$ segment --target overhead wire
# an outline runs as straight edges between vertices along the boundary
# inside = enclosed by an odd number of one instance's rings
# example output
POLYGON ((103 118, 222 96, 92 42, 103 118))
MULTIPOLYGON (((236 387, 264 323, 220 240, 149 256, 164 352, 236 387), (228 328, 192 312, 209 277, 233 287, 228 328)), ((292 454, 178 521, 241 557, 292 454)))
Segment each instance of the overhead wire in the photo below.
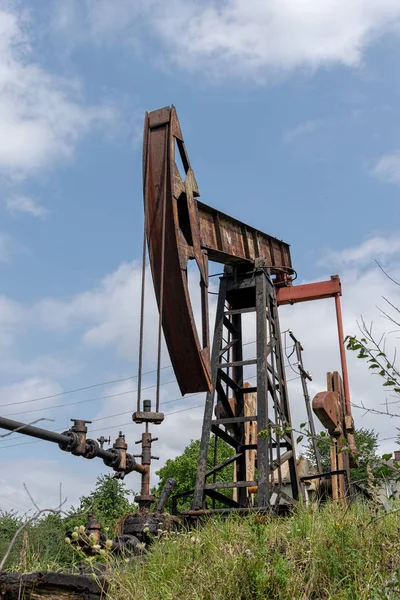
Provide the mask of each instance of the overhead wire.
MULTIPOLYGON (((44 396, 42 396, 26 400, 0 404, 0 408, 4 408, 10 406, 25 404, 46 400, 87 390, 108 385, 119 383, 133 379, 137 379, 139 375, 135 375, 116 379, 83 386, 44 396)), ((158 372, 157 369, 153 369, 141 374, 143 376, 158 372)), ((160 367, 160 370, 164 370, 172 368, 171 364, 160 367)), ((245 346, 256 343, 256 340, 244 343, 243 346, 245 346)), ((105 398, 104 396, 98 398, 105 398)))
MULTIPOLYGON (((93 384, 53 394, 22 401, 13 402, 4 404, 0 404, 0 408, 22 404, 25 404, 49 399, 69 394, 87 390, 92 388, 105 386, 130 380, 131 379, 136 379, 138 375, 130 376, 129 377, 121 378, 93 384)), ((157 370, 157 368, 142 374, 145 375, 155 373, 157 370)), ((172 368, 172 365, 167 365, 161 368, 161 370, 172 368)))
POLYGON ((296 349, 296 346, 294 342, 293 347, 291 352, 288 356, 287 349, 287 337, 286 339, 287 330, 283 332, 284 334, 284 348, 285 356, 291 369, 294 373, 299 374, 299 372, 295 370, 290 361, 291 356, 293 355, 296 349))
MULTIPOLYGON (((98 400, 105 400, 134 393, 138 390, 127 390, 127 391, 114 394, 110 394, 107 396, 99 396, 96 398, 91 398, 87 400, 79 400, 75 402, 69 402, 69 403, 46 407, 46 410, 52 410, 69 406, 74 406, 91 402, 98 400)), ((161 403, 161 405, 170 404, 191 398, 204 392, 197 392, 196 394, 192 394, 180 398, 176 398, 161 403)), ((34 408, 34 409, 13 413, 9 413, 4 416, 10 417, 14 417, 19 415, 43 411, 43 408, 34 408)), ((128 414, 132 411, 130 410, 92 420, 94 422, 108 418, 124 414, 128 414)), ((157 385, 150 385, 141 389, 145 390, 154 389, 157 385)), ((175 378, 173 380, 164 382, 162 385, 167 385, 175 382, 175 378)), ((293 381, 299 377, 299 376, 289 379, 286 382, 293 381)), ((0 440, 0 444, 9 440, 0 440)), ((255 376, 251 377, 246 378, 254 380, 255 376)), ((289 365, 285 365, 286 368, 289 365)))
MULTIPOLYGON (((15 416, 35 412, 40 412, 46 410, 52 410, 60 408, 88 403, 100 400, 108 399, 125 395, 132 393, 135 393, 139 390, 135 389, 104 396, 100 396, 92 399, 80 400, 75 402, 52 406, 38 408, 34 409, 27 410, 15 413, 10 413, 3 416, 15 416)), ((157 384, 153 384, 153 385, 142 388, 142 390, 147 390, 155 388, 157 384)), ((165 382, 160 385, 167 385, 172 383, 176 383, 176 379, 165 382)))
MULTIPOLYGON (((93 402, 122 396, 138 392, 138 388, 133 390, 127 390, 123 392, 118 392, 118 393, 100 396, 94 398, 79 400, 72 402, 57 405, 25 410, 17 412, 9 413, 3 416, 11 417, 12 416, 17 416, 30 413, 41 412, 44 410, 52 410, 61 409, 66 407, 79 405, 93 402)), ((142 390, 147 390, 156 388, 158 384, 155 384, 142 388, 142 390)), ((161 383, 160 385, 163 386, 171 384, 177 381, 174 379, 169 381, 161 383)), ((243 345, 248 345, 255 342, 249 342, 243 345)), ((289 363, 285 365, 286 369, 291 364, 289 363)), ((26 402, 31 402, 29 401, 23 401, 26 402)), ((33 402, 37 400, 32 400, 33 402)))
MULTIPOLYGON (((138 389, 134 389, 103 396, 99 396, 94 398, 80 400, 68 403, 45 407, 46 410, 51 410, 93 402, 99 400, 103 400, 138 392, 138 389)), ((0 407, 4 407, 13 406, 17 404, 24 404, 54 397, 52 396, 45 396, 47 397, 37 398, 29 400, 1 405, 0 407)), ((44 408, 42 407, 37 409, 32 409, 6 414, 7 417, 36 412, 41 412, 44 408)), ((161 386, 168 385, 176 382, 176 379, 161 383, 161 386)), ((156 385, 146 386, 143 390, 155 389, 156 385)), ((123 378, 119 380, 115 380, 113 382, 126 381, 132 378, 123 378)), ((243 345, 249 345, 255 343, 255 341, 244 343, 243 345)), ((83 388, 78 389, 88 389, 96 386, 87 386, 83 388)), ((149 374, 154 372, 157 370, 153 370, 144 374, 149 374)), ((162 368, 165 369, 170 367, 168 365, 162 368)), ((58 396, 62 394, 58 394, 53 396, 58 396)))
MULTIPOLYGON (((0 450, 13 447, 22 446, 29 444, 40 443, 45 440, 36 440, 31 442, 24 442, 0 447, 0 450)), ((124 414, 128 414, 132 411, 127 411, 122 413, 117 413, 105 416, 94 420, 91 422, 95 422, 106 419, 110 419, 116 416, 120 416, 124 414)), ((195 394, 178 399, 166 401, 159 405, 164 405, 185 400, 190 397, 194 397, 204 392, 200 392, 195 394)), ((167 416, 194 409, 205 405, 203 404, 192 407, 188 407, 177 411, 168 412, 165 416, 167 416)), ((132 421, 115 426, 111 426, 107 429, 112 429, 132 424, 132 421)), ((90 434, 100 431, 104 431, 104 427, 98 429, 90 430, 90 434)), ((295 380, 301 376, 298 376, 287 380, 287 384, 288 383, 295 380)), ((61 432, 63 429, 57 429, 56 432, 61 432)), ((250 380, 255 378, 256 376, 247 378, 250 380)))

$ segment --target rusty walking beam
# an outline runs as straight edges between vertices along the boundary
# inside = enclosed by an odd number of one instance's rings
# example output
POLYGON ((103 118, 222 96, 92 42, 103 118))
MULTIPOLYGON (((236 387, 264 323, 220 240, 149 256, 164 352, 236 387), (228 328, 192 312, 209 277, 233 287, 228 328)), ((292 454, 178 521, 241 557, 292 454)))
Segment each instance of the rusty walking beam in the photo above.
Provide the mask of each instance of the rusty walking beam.
POLYGON ((207 253, 210 260, 224 264, 233 264, 241 262, 248 262, 253 264, 257 258, 265 258, 272 274, 281 275, 283 271, 292 273, 292 267, 290 253, 290 246, 286 243, 217 210, 197 200, 197 206, 200 234, 200 245, 207 253))

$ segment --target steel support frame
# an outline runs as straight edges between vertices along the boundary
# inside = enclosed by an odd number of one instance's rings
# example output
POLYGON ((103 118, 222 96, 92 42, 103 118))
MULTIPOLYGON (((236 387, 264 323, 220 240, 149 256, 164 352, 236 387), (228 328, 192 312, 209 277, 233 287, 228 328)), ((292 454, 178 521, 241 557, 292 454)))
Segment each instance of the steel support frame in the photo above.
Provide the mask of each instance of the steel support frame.
POLYGON ((337 324, 339 346, 345 402, 346 414, 351 416, 351 406, 347 362, 345 348, 345 341, 340 296, 342 295, 340 278, 339 275, 332 275, 330 280, 294 286, 282 287, 277 288, 277 296, 278 306, 282 305, 293 304, 321 299, 334 298, 337 324))
MULTIPOLYGON (((237 488, 236 501, 226 498, 226 504, 233 508, 249 508, 249 487, 258 486, 257 509, 277 508, 282 500, 288 501, 288 496, 285 492, 281 469, 284 462, 288 459, 290 476, 291 496, 296 501, 300 491, 285 374, 275 288, 264 267, 257 267, 251 271, 226 266, 220 282, 211 360, 211 368, 213 389, 206 397, 197 474, 191 510, 203 510, 206 505, 206 497, 215 498, 215 491, 221 486, 217 483, 207 483, 207 477, 215 474, 215 470, 220 470, 221 465, 215 465, 207 474, 207 461, 212 434, 230 444, 235 450, 236 456, 234 461, 236 478, 227 487, 237 488), (244 416, 244 396, 251 391, 257 393, 257 413, 254 417, 259 435, 257 439, 257 481, 246 482, 246 450, 244 424, 250 418, 244 416), (256 359, 252 361, 243 361, 242 314, 255 311, 256 331, 256 359), (244 384, 243 366, 253 362, 256 368, 256 385, 248 389, 244 384), (214 407, 217 406, 217 419, 214 418, 214 407)), ((223 496, 219 494, 220 503, 223 496)))

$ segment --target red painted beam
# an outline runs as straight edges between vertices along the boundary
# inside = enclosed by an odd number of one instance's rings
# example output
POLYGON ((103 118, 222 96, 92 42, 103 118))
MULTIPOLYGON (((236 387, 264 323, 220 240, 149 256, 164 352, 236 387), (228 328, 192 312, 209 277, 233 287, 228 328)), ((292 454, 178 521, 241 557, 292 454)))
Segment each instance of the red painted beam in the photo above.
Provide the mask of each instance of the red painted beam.
POLYGON ((330 280, 294 286, 284 287, 280 287, 276 289, 276 293, 278 305, 284 305, 335 297, 341 295, 341 283, 338 275, 333 275, 330 280))

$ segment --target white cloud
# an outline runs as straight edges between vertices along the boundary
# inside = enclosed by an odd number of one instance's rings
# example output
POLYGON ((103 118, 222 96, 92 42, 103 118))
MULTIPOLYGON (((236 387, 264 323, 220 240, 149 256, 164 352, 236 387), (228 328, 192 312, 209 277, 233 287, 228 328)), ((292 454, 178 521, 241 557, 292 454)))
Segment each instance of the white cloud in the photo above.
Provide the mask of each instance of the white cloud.
POLYGON ((398 185, 400 185, 400 150, 395 152, 382 156, 376 163, 371 172, 376 177, 383 181, 398 185))
POLYGON ((227 0, 223 3, 216 0, 197 2, 193 0, 174 0, 167 3, 156 0, 149 2, 122 0, 111 8, 108 1, 85 0, 78 11, 76 1, 73 9, 65 7, 66 2, 60 3, 55 22, 59 31, 63 29, 73 34, 76 24, 83 19, 92 42, 120 39, 123 34, 130 39, 139 37, 146 21, 150 28, 166 46, 171 59, 182 67, 195 70, 204 69, 208 74, 217 72, 221 76, 228 74, 258 76, 301 68, 314 69, 324 65, 341 64, 352 68, 359 64, 368 45, 388 31, 394 31, 400 19, 400 6, 397 0, 354 0, 348 3, 337 0, 282 0, 275 2, 264 0, 227 0))
POLYGON ((335 252, 330 252, 320 260, 320 265, 342 265, 346 266, 351 265, 363 265, 370 264, 374 261, 390 257, 400 252, 400 237, 395 235, 390 236, 378 236, 372 237, 366 240, 359 245, 335 252))
POLYGON ((339 0, 327 0, 323 3, 318 0, 285 0, 278 2, 235 0, 228 0, 222 8, 218 2, 191 3, 190 8, 183 10, 183 3, 178 3, 176 12, 169 11, 170 19, 165 15, 158 22, 158 30, 176 50, 175 59, 182 64, 191 67, 205 62, 210 65, 217 60, 223 65, 246 72, 255 73, 268 69, 290 70, 301 67, 316 68, 322 65, 337 64, 352 66, 359 64, 365 48, 372 39, 386 31, 400 16, 400 6, 396 0, 387 0, 377 3, 372 0, 360 0, 344 3, 339 0), (181 35, 176 35, 178 29, 181 35))
POLYGON ((0 3, 0 172, 10 177, 21 177, 52 164, 57 160, 71 157, 78 140, 94 126, 113 119, 113 112, 108 106, 89 106, 84 103, 81 97, 79 82, 55 76, 35 62, 26 24, 21 15, 8 9, 4 3, 0 3))
MULTIPOLYGON (((115 347, 120 355, 131 358, 137 354, 140 308, 141 270, 137 263, 123 263, 112 273, 108 275, 92 290, 81 293, 72 298, 56 299, 45 299, 32 309, 44 328, 56 331, 66 331, 77 327, 83 329, 83 342, 89 348, 115 347)), ((150 275, 148 272, 146 291, 146 324, 150 332, 150 341, 146 336, 145 347, 151 354, 153 350, 154 334, 158 317, 150 275)))
MULTIPOLYGON (((0 408, 2 416, 7 416, 13 413, 31 409, 45 409, 55 403, 54 395, 59 394, 62 390, 60 385, 56 382, 45 377, 34 376, 22 381, 0 387, 0 408), (31 405, 30 400, 38 398, 44 398, 31 405)), ((32 420, 49 415, 40 413, 41 414, 27 417, 26 419, 32 420)), ((19 416, 15 419, 24 421, 24 417, 19 416)))
POLYGON ((291 143, 295 142, 300 138, 308 135, 312 133, 318 129, 321 125, 320 121, 316 120, 310 120, 299 124, 295 127, 293 129, 289 130, 284 134, 283 139, 285 143, 291 143))
MULTIPOLYGON (((137 358, 139 335, 141 281, 141 268, 138 263, 122 263, 114 272, 108 275, 92 290, 84 292, 70 299, 45 299, 33 308, 34 320, 38 320, 44 328, 56 331, 67 331, 77 327, 83 329, 82 340, 87 348, 115 348, 120 356, 131 359, 137 358)), ((144 354, 146 360, 153 360, 158 328, 158 313, 150 270, 146 272, 144 354)), ((201 313, 200 294, 196 294, 192 299, 194 315, 197 320, 201 313)), ((196 280, 196 272, 190 268, 188 275, 190 290, 200 291, 198 285, 190 285, 196 280)), ((215 301, 211 295, 210 306, 210 315, 212 319, 215 301)))
POLYGON ((21 512, 36 511, 24 488, 25 484, 33 498, 40 508, 47 508, 56 509, 60 504, 60 483, 62 501, 67 500, 63 506, 63 510, 68 510, 71 505, 77 506, 79 497, 90 492, 95 483, 95 478, 93 466, 89 461, 84 461, 76 457, 69 456, 71 463, 70 468, 66 467, 60 470, 60 461, 55 458, 58 450, 54 449, 54 458, 40 459, 27 456, 18 459, 12 458, 3 464, 0 479, 0 509, 9 510, 17 508, 21 512), (76 460, 80 461, 79 468, 73 469, 72 464, 76 460))
POLYGON ((35 200, 31 197, 26 195, 21 194, 19 195, 15 195, 7 198, 5 203, 8 211, 12 214, 20 213, 24 213, 29 214, 35 217, 42 217, 46 215, 48 211, 41 205, 35 200))

